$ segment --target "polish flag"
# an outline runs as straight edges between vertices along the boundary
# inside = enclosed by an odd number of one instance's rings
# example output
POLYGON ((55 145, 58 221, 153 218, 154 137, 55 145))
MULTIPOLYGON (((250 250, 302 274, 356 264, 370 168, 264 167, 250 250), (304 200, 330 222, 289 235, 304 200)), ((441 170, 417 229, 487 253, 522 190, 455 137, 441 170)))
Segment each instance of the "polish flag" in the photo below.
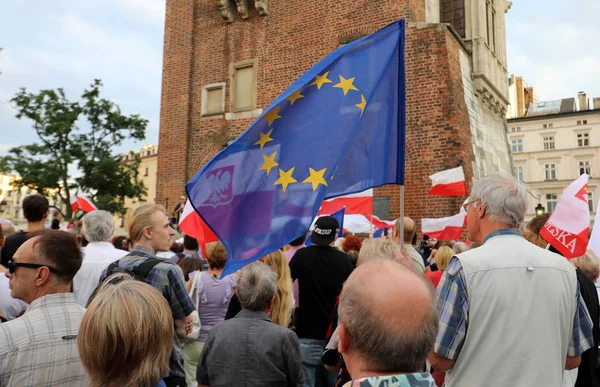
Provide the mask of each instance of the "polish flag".
POLYGON ((77 200, 77 197, 74 195, 70 195, 70 201, 72 212, 78 211, 79 207, 77 200))
POLYGON ((346 195, 323 201, 321 208, 317 215, 328 214, 334 213, 345 207, 345 215, 354 214, 368 214, 372 213, 373 205, 373 189, 368 189, 368 190, 358 193, 346 195))
POLYGON ((186 234, 196 239, 202 250, 204 259, 206 257, 205 248, 206 243, 218 241, 219 240, 212 230, 205 223, 194 209, 189 200, 188 199, 182 212, 179 223, 179 228, 186 234))
POLYGON ((467 195, 467 190, 466 183, 462 166, 455 168, 442 171, 429 176, 432 181, 432 187, 428 193, 428 195, 443 196, 462 196, 467 195))
POLYGON ((462 240, 462 231, 466 217, 466 213, 462 210, 459 214, 448 217, 435 219, 427 218, 421 220, 422 223, 421 228, 423 234, 428 234, 430 238, 434 238, 438 240, 462 240))
MULTIPOLYGON (((77 193, 76 197, 77 203, 78 208, 87 213, 88 213, 98 209, 97 208, 93 203, 92 201, 88 199, 85 195, 81 193, 77 193)), ((72 204, 71 202, 72 206, 73 208, 73 202, 72 204)))
POLYGON ((579 257, 585 254, 588 243, 588 236, 590 225, 590 216, 588 204, 588 184, 589 176, 583 173, 579 178, 567 186, 558 202, 554 211, 540 232, 541 236, 564 256, 569 259, 579 257))

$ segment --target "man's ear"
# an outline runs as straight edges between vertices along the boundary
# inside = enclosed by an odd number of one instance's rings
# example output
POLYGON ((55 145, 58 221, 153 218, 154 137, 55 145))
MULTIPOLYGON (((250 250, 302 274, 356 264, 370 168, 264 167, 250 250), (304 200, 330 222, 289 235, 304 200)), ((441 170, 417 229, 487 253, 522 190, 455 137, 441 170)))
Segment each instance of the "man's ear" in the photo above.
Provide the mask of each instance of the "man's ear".
POLYGON ((144 227, 142 231, 142 235, 147 239, 149 240, 153 238, 152 237, 151 228, 149 227, 144 227))
POLYGON ((46 283, 51 279, 49 278, 51 273, 48 267, 42 267, 38 269, 37 274, 35 280, 36 286, 40 286, 46 283))
POLYGON ((339 323, 338 326, 338 333, 339 339, 338 348, 338 352, 342 354, 348 352, 350 345, 349 341, 348 332, 346 328, 343 324, 344 323, 339 323))

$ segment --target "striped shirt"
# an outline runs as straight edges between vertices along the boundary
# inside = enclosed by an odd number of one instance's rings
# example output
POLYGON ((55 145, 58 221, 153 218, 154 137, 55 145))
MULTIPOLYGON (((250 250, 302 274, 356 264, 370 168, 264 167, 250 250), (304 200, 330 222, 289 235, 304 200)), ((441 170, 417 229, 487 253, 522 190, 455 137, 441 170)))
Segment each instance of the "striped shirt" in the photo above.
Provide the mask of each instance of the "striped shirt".
POLYGON ((0 386, 86 386, 88 381, 78 353, 76 339, 85 309, 77 304, 73 293, 60 293, 43 296, 33 301, 22 317, 0 325, 0 386))

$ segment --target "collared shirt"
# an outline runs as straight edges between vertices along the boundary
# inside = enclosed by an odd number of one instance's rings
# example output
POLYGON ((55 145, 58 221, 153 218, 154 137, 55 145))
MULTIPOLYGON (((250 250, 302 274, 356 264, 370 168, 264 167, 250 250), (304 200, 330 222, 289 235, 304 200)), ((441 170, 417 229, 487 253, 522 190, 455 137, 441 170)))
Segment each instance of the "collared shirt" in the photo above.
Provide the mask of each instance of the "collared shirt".
POLYGON ((78 304, 84 307, 87 305, 88 300, 95 289, 102 272, 106 269, 109 264, 120 259, 129 253, 123 250, 117 249, 110 242, 90 242, 87 246, 82 248, 83 256, 83 260, 82 265, 73 280, 73 293, 78 304))
POLYGON ((425 269, 425 267, 423 259, 419 252, 411 245, 409 244, 405 244, 406 249, 409 256, 410 256, 414 263, 415 269, 418 273, 423 274, 425 269))
POLYGON ((85 371, 81 363, 78 352, 76 339, 85 309, 77 304, 72 293, 60 293, 43 296, 33 301, 24 315, 16 319, 0 325, 0 386, 87 386, 87 381, 85 371))
POLYGON ((383 376, 379 376, 369 377, 351 381, 343 385, 343 387, 393 387, 397 386, 402 387, 436 387, 436 383, 429 373, 413 373, 409 374, 403 374, 383 376))
POLYGON ((290 330, 273 323, 264 312, 252 311, 244 308, 233 318, 216 325, 211 331, 202 351, 196 372, 197 380, 200 385, 219 386, 278 386, 299 387, 303 385, 303 372, 299 341, 296 335, 290 330))
MULTIPOLYGON (((168 302, 171 309, 174 320, 183 320, 196 309, 185 287, 183 273, 180 267, 168 260, 164 261, 153 267, 146 278, 144 282, 152 286, 162 293, 165 298, 168 302)), ((142 263, 147 259, 156 257, 150 249, 136 245, 129 254, 119 260, 119 269, 132 269, 142 263)), ((173 352, 170 359, 170 376, 176 376, 185 377, 181 349, 181 345, 175 334, 173 352)), ((101 275, 100 282, 104 280, 106 276, 106 268, 101 275)))
MULTIPOLYGON (((466 281, 461 262, 457 257, 453 257, 450 262, 437 288, 437 294, 440 316, 439 329, 434 348, 434 352, 441 356, 452 360, 456 360, 464 343, 468 327, 469 302, 466 281)), ((589 313, 581 296, 578 283, 576 294, 577 304, 572 333, 567 355, 576 356, 591 348, 593 341, 593 326, 589 313)), ((484 240, 484 244, 490 238, 501 235, 522 235, 520 231, 515 229, 501 229, 488 234, 484 240)))

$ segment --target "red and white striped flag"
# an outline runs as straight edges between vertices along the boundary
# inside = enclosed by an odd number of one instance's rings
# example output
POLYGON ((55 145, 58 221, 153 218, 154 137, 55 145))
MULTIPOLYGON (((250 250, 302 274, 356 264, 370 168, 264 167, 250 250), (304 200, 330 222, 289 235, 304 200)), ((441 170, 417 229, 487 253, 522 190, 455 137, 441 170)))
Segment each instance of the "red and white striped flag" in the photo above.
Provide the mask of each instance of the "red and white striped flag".
POLYGON ((354 214, 371 214, 373 209, 373 189, 368 189, 368 190, 358 193, 343 196, 323 201, 321 208, 318 213, 318 215, 331 214, 336 212, 345 207, 345 215, 354 214))
MULTIPOLYGON (((83 193, 77 193, 76 197, 77 201, 78 208, 87 213, 88 213, 98 209, 97 208, 91 200, 86 197, 83 193)), ((72 205, 73 207, 73 202, 72 205)))
POLYGON ((74 195, 70 195, 70 201, 72 212, 78 211, 79 207, 77 200, 77 197, 74 195))
POLYGON ((579 257, 585 254, 588 243, 588 237, 590 225, 590 216, 588 202, 588 184, 589 176, 584 174, 566 187, 551 216, 540 232, 541 236, 564 256, 569 259, 579 257))
POLYGON ((442 218, 433 219, 427 218, 421 220, 422 222, 421 228, 423 234, 427 234, 431 238, 435 238, 439 240, 461 240, 462 236, 462 230, 465 222, 466 214, 467 213, 461 212, 458 214, 453 216, 442 218))
POLYGON ((206 243, 218 241, 219 240, 212 230, 209 228, 192 206, 189 200, 187 200, 179 221, 179 228, 187 235, 196 239, 201 247, 203 253, 203 257, 206 257, 205 248, 206 243))
POLYGON ((428 193, 428 195, 443 196, 462 196, 467 195, 467 190, 466 183, 462 166, 455 168, 442 171, 429 176, 432 181, 432 187, 428 193))

